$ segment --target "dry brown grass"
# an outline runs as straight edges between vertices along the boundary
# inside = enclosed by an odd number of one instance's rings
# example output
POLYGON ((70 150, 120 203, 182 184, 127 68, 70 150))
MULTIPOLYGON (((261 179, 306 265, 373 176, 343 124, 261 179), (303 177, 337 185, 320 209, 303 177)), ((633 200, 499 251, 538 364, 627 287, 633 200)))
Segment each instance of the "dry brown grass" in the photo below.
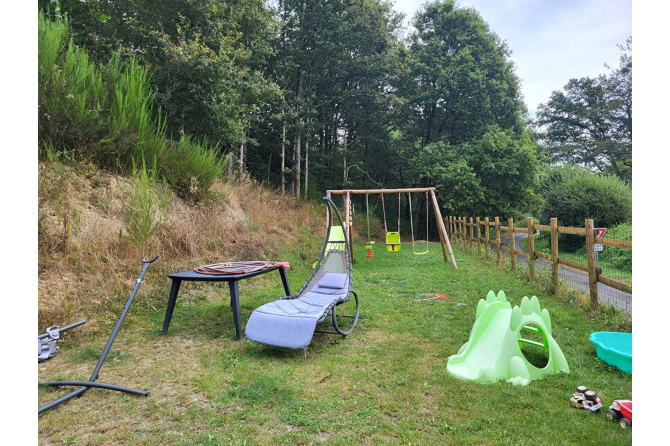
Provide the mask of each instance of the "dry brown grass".
MULTIPOLYGON (((123 217, 123 204, 133 183, 129 179, 108 173, 87 165, 71 166, 58 163, 42 163, 39 167, 39 214, 38 331, 43 332, 48 325, 65 325, 83 319, 91 320, 94 316, 111 317, 115 312, 109 308, 123 304, 141 269, 141 253, 126 239, 123 217)), ((293 252, 299 257, 301 230, 304 237, 323 236, 323 217, 315 206, 284 197, 249 181, 234 185, 219 181, 213 185, 208 196, 199 204, 185 201, 174 194, 167 219, 148 241, 147 257, 159 255, 159 259, 146 275, 162 283, 164 274, 214 262, 250 260, 277 260, 278 244, 290 246, 281 252, 293 252), (300 222, 300 230, 296 229, 296 222, 300 222)), ((92 321, 76 329, 83 334, 98 330, 97 322, 92 321)))

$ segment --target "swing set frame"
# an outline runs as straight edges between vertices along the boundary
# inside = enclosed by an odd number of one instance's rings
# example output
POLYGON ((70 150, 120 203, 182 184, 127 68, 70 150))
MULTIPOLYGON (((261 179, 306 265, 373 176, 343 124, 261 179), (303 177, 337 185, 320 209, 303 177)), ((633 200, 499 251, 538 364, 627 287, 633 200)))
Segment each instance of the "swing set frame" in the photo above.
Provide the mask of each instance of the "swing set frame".
POLYGON ((356 263, 353 254, 352 208, 352 204, 351 195, 374 194, 419 193, 423 192, 429 194, 433 207, 434 214, 437 224, 444 259, 446 263, 450 259, 454 269, 458 269, 454 255, 451 246, 441 214, 437 200, 434 186, 427 188, 411 188, 389 189, 355 189, 333 190, 326 191, 326 195, 329 199, 333 195, 343 195, 345 215, 345 224, 353 262, 356 263))

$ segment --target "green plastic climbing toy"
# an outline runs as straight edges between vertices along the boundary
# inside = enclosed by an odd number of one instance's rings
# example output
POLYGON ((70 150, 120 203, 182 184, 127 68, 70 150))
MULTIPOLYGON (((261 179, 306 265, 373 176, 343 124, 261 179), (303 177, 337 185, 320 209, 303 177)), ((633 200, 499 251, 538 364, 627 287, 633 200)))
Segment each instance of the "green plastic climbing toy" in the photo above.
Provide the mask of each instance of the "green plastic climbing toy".
POLYGON ((527 385, 532 379, 540 379, 547 375, 563 372, 568 374, 569 368, 564 355, 553 337, 550 317, 547 309, 541 309, 537 296, 523 298, 520 306, 511 307, 502 290, 497 295, 491 290, 485 299, 481 299, 477 307, 475 321, 468 341, 460 349, 457 354, 448 358, 447 372, 458 378, 479 383, 492 383, 503 380, 519 385, 527 385), (529 362, 522 350, 525 345, 530 345, 548 350, 548 360, 545 367, 539 368, 529 362), (541 341, 523 338, 528 333, 534 333, 533 338, 541 341))

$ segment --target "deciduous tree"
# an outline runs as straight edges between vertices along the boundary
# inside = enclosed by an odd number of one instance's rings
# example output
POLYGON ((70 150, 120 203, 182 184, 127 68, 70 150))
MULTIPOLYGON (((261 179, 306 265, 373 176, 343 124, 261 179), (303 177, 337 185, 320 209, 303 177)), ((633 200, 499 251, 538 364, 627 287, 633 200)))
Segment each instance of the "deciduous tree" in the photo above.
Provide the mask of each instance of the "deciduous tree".
POLYGON ((611 172, 623 179, 631 180, 632 155, 632 39, 622 49, 619 67, 607 75, 601 75, 595 78, 587 77, 570 80, 561 91, 553 91, 549 101, 538 108, 537 123, 547 133, 542 142, 548 154, 554 161, 580 164, 599 172, 611 172))

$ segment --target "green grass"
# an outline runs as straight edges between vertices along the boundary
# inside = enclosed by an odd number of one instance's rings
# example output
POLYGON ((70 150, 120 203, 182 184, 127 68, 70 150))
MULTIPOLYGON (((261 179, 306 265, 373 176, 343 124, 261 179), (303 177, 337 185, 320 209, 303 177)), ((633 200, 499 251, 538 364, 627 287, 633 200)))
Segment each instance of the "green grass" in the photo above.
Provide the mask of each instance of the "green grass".
MULTIPOLYGON (((387 253, 378 242, 371 260, 362 245, 355 250, 354 287, 361 300, 361 317, 355 331, 346 338, 316 333, 306 354, 301 350, 280 349, 243 340, 236 342, 227 286, 183 283, 168 336, 159 335, 169 288, 168 279, 149 295, 138 296, 138 300, 149 300, 157 308, 134 306, 112 349, 125 353, 103 366, 99 381, 151 391, 146 398, 93 389, 39 417, 39 436, 46 443, 94 444, 257 445, 271 444, 378 445, 445 445, 632 444, 632 433, 607 420, 604 414, 592 414, 569 407, 569 399, 578 384, 596 390, 606 407, 615 399, 632 399, 632 378, 599 360, 588 338, 591 332, 618 330, 606 315, 589 315, 569 298, 546 295, 540 288, 476 256, 453 248, 459 269, 444 261, 439 244, 431 244, 429 255, 414 256, 406 243, 400 253, 387 253), (511 305, 518 305, 523 297, 536 295, 551 315, 554 337, 567 359, 571 373, 552 376, 522 387, 503 382, 485 385, 458 380, 446 372, 446 362, 468 339, 477 304, 489 290, 504 290, 511 305), (425 299, 436 293, 450 295, 449 299, 425 299)), ((67 339, 58 355, 38 367, 40 380, 90 375, 97 359, 88 354, 91 345, 98 346, 104 339, 67 339)), ((280 278, 269 273, 240 283, 242 322, 246 323, 253 309, 282 295, 280 278)), ((291 262, 289 277, 292 290, 297 291, 307 276, 314 258, 291 262)), ((39 391, 39 406, 55 398, 55 392, 39 391)))

